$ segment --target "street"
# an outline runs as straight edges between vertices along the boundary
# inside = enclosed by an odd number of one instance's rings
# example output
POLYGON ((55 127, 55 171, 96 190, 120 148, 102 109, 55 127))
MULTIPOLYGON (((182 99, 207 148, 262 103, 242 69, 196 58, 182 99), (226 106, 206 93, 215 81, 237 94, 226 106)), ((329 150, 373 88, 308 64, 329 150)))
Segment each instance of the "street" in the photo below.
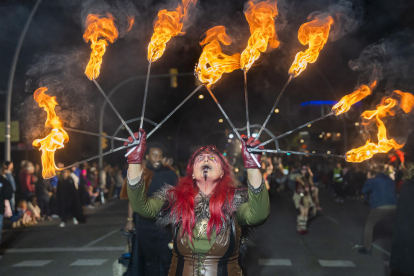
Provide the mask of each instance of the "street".
MULTIPOLYGON (((337 203, 323 188, 320 197, 323 210, 319 216, 310 222, 308 235, 301 236, 296 233, 296 213, 290 194, 280 197, 271 197, 271 213, 267 222, 256 229, 253 241, 254 245, 249 248, 243 264, 246 275, 351 275, 356 276, 361 275, 389 275, 388 265, 393 223, 393 218, 389 218, 379 223, 374 230, 374 246, 371 256, 361 255, 352 247, 360 242, 369 207, 358 201, 349 200, 344 203, 337 203)), ((126 251, 126 238, 120 234, 119 229, 124 225, 127 207, 126 201, 116 200, 87 212, 87 224, 74 226, 70 220, 66 228, 58 228, 59 220, 44 222, 30 228, 10 229, 3 230, 1 251, 4 257, 0 260, 0 275, 43 275, 57 275, 61 276, 78 275, 113 275, 113 263, 126 251)))

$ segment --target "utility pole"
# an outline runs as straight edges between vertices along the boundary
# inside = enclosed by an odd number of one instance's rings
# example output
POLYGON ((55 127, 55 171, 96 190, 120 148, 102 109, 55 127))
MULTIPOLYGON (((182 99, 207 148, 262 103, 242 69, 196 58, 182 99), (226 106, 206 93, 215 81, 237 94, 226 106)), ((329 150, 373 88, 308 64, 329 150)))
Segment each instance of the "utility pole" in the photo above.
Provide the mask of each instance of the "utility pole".
POLYGON ((16 67, 21 48, 28 29, 36 11, 42 0, 37 0, 37 1, 32 10, 28 18, 21 34, 16 48, 11 67, 8 81, 7 96, 6 100, 5 119, 5 160, 7 161, 11 160, 11 134, 10 130, 11 118, 11 103, 13 83, 16 67))

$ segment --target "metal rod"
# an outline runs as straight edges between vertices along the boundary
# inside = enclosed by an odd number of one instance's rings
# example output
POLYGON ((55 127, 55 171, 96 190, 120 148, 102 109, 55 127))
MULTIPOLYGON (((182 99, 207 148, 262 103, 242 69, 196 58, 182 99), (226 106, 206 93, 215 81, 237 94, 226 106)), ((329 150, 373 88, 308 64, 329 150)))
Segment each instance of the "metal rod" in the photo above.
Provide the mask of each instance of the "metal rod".
MULTIPOLYGON (((148 139, 163 123, 164 123, 189 99, 202 87, 204 86, 202 85, 200 85, 188 96, 169 114, 158 124, 157 124, 155 128, 150 131, 147 136, 148 139)), ((131 149, 125 154, 125 157, 129 156, 136 148, 136 146, 131 149)))
POLYGON ((334 112, 331 112, 323 116, 313 120, 294 129, 280 135, 274 138, 268 140, 255 147, 255 149, 259 147, 259 146, 263 146, 268 144, 274 141, 284 137, 298 130, 318 121, 326 118, 335 114, 334 112))
POLYGON ((87 131, 80 130, 66 127, 62 128, 66 131, 75 132, 90 135, 95 136, 102 137, 110 139, 112 139, 125 142, 129 142, 128 139, 121 138, 107 135, 99 134, 100 133, 95 133, 87 131))
MULTIPOLYGON (((242 140, 241 136, 235 127, 218 101, 208 86, 205 86, 209 92, 211 96, 216 103, 219 108, 232 128, 233 130, 233 132, 235 132, 239 139, 242 140)), ((255 162, 259 169, 261 166, 261 165, 256 158, 253 153, 250 153, 251 156, 255 162)))
POLYGON ((151 67, 151 61, 150 61, 148 66, 147 73, 145 88, 143 103, 142 111, 141 114, 140 129, 142 129, 144 120, 144 116, 145 112, 146 102, 148 91, 149 78, 151 67))
POLYGON ((249 114, 248 105, 248 98, 247 81, 247 74, 246 69, 243 70, 244 76, 244 87, 245 99, 246 117, 246 126, 248 138, 250 138, 251 135, 250 130, 249 114))
POLYGON ((129 148, 134 146, 139 142, 135 142, 125 146, 123 146, 113 149, 102 154, 97 155, 81 161, 75 163, 60 169, 59 168, 60 172, 62 170, 68 169, 72 167, 77 166, 81 164, 85 163, 98 158, 118 151, 129 148))
POLYGON ((205 86, 206 88, 209 92, 211 96, 217 105, 228 122, 232 128, 233 130, 240 140, 242 139, 241 136, 237 130, 222 107, 212 92, 208 86, 205 86))
POLYGON ((264 128, 265 128, 271 116, 279 102, 282 96, 289 84, 293 79, 294 78, 293 75, 290 75, 289 78, 282 89, 271 110, 267 117, 258 134, 255 139, 256 140, 258 140, 262 133, 264 128))
MULTIPOLYGON (((127 124, 138 121, 140 121, 141 117, 137 117, 126 121, 127 124)), ((119 135, 118 134, 119 132, 123 126, 121 123, 116 130, 112 135, 113 136, 119 135)), ((144 118, 144 122, 145 121, 155 126, 158 124, 156 123, 151 120, 147 118, 144 118)), ((111 138, 111 149, 114 149, 114 142, 111 138)), ((99 154, 102 154, 102 152, 99 152, 99 154)))
POLYGON ((250 152, 257 152, 276 153, 286 153, 300 155, 317 156, 328 157, 332 157, 345 158, 345 156, 343 155, 328 154, 316 153, 309 153, 293 151, 276 150, 264 149, 250 149, 250 152))
POLYGON ((97 87, 98 89, 104 97, 105 99, 111 107, 121 121, 122 123, 125 127, 129 133, 134 139, 135 141, 135 138, 132 131, 131 130, 125 122, 110 100, 109 99, 103 90, 96 81, 94 78, 93 81, 97 87))
POLYGON ((172 111, 154 128, 148 133, 147 138, 148 138, 164 123, 176 112, 179 108, 195 94, 199 89, 203 87, 203 85, 199 85, 196 89, 181 102, 176 108, 172 111))

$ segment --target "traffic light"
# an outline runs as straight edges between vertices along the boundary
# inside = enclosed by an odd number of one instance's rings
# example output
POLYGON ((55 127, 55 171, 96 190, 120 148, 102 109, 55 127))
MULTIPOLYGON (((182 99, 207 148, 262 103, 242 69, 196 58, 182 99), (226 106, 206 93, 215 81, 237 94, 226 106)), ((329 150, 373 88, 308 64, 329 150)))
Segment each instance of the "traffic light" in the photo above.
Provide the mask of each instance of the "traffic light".
POLYGON ((178 69, 174 68, 170 68, 170 72, 169 70, 170 76, 170 85, 173 89, 174 88, 178 87, 177 79, 178 69))
MULTIPOLYGON (((101 141, 102 149, 106 149, 108 146, 108 139, 104 137, 101 137, 101 141)), ((104 132, 102 132, 103 135, 108 135, 104 132)))

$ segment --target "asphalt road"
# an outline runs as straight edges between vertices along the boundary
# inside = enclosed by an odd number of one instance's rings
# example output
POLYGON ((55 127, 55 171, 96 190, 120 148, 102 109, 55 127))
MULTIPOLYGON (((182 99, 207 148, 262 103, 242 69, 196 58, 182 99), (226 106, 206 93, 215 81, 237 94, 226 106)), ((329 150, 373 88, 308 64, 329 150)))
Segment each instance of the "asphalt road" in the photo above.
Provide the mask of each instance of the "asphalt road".
MULTIPOLYGON (((248 249, 244 263, 246 275, 329 275, 378 276, 390 274, 387 266, 391 244, 393 217, 379 223, 374 230, 374 247, 372 256, 359 255, 353 246, 361 241, 364 223, 370 208, 358 201, 347 201, 343 203, 335 203, 330 195, 321 190, 321 203, 323 210, 319 216, 310 223, 308 236, 299 236, 295 230, 297 214, 290 196, 276 197, 271 199, 271 215, 265 224, 257 228, 253 241, 254 245, 248 249)), ((58 228, 58 219, 28 228, 15 230, 7 229, 2 231, 2 243, 0 250, 3 255, 0 261, 0 275, 26 276, 47 275, 69 276, 78 275, 114 275, 113 265, 126 248, 126 240, 118 230, 124 225, 127 205, 125 201, 116 200, 87 212, 87 224, 73 225, 70 221, 66 228, 58 228)))

